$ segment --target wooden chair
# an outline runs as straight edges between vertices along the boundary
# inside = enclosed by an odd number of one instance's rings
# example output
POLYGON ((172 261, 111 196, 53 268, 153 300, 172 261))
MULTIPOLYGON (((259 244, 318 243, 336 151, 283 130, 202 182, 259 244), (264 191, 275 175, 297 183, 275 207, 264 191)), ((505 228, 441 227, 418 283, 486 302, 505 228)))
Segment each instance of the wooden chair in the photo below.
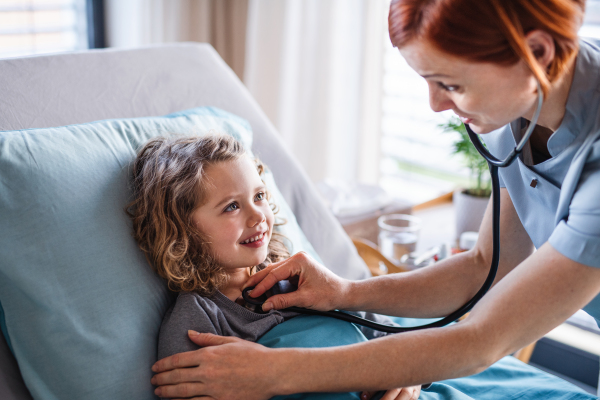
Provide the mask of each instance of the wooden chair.
MULTIPOLYGON (((409 271, 408 269, 398 266, 393 263, 386 257, 380 253, 375 244, 367 240, 359 238, 352 238, 354 244, 360 256, 364 260, 373 276, 379 276, 391 273, 400 273, 409 271)), ((534 350, 536 342, 534 342, 529 345, 519 350, 512 355, 524 363, 528 363, 534 350)), ((468 317, 468 313, 460 319, 461 321, 468 317)))

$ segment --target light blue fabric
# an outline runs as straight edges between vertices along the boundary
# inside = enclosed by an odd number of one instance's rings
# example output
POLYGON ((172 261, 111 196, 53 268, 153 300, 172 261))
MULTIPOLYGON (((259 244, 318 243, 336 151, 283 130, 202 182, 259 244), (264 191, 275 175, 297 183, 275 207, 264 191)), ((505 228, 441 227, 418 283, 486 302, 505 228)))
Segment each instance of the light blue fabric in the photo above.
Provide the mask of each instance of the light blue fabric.
MULTIPOLYGON (((249 149, 252 143, 252 134, 246 121, 215 108, 198 108, 162 117, 112 120, 55 128, 0 132, 0 311, 2 330, 16 357, 23 377, 34 398, 47 400, 62 399, 154 399, 150 367, 156 360, 156 343, 161 320, 171 301, 166 286, 151 270, 132 237, 130 222, 124 211, 129 196, 128 183, 131 163, 138 148, 152 137, 166 133, 199 134, 221 132, 233 135, 249 149)), ((318 258, 296 223, 293 215, 268 172, 264 180, 281 210, 278 215, 289 222, 280 230, 294 240, 294 251, 304 250, 318 258)))
MULTIPOLYGON (((331 347, 358 343, 368 340, 357 327, 350 323, 327 317, 301 315, 276 326, 259 339, 259 343, 271 348, 297 347, 302 348, 331 347)), ((355 392, 351 393, 308 393, 289 396, 277 396, 272 399, 340 400, 360 400, 360 393, 355 392)))
MULTIPOLYGON (((549 139, 547 146, 552 158, 534 166, 527 166, 519 158, 509 168, 500 168, 500 176, 510 195, 518 215, 537 249, 546 242, 566 257, 591 267, 600 267, 600 49, 581 40, 573 81, 567 102, 565 116, 560 126, 549 139), (535 188, 530 185, 533 179, 538 180, 535 188)), ((498 157, 505 157, 515 145, 515 137, 520 129, 520 121, 515 121, 509 125, 482 137, 491 152, 498 157)), ((600 295, 583 308, 598 321, 600 317, 600 295)))
MULTIPOLYGON (((521 362, 510 356, 502 359, 483 372, 473 376, 433 383, 429 389, 422 391, 419 399, 428 400, 504 400, 563 399, 584 400, 597 398, 567 382, 521 362)), ((350 323, 326 317, 303 315, 289 320, 275 327, 260 339, 259 343, 272 348, 297 347, 304 348, 340 346, 366 341, 360 330, 350 323)), ((319 400, 350 400, 359 398, 359 393, 305 393, 291 396, 277 396, 272 399, 319 400)), ((420 325, 434 320, 407 319, 392 317, 395 322, 407 326, 420 325)), ((382 392, 375 398, 380 398, 382 392)))
POLYGON ((506 400, 544 400, 548 399, 557 400, 573 400, 596 399, 598 398, 565 381, 526 364, 511 356, 507 356, 480 373, 473 376, 433 383, 429 389, 423 391, 419 399, 424 400, 495 400, 499 399, 506 400))

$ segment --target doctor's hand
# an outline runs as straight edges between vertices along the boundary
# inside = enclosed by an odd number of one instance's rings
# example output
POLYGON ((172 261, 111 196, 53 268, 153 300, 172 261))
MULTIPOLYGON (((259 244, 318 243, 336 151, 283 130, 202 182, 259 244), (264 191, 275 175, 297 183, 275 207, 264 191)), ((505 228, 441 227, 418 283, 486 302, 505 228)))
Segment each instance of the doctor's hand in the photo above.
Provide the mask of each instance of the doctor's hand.
POLYGON ((275 380, 276 372, 273 368, 277 365, 277 359, 270 355, 276 355, 276 351, 252 342, 233 337, 223 337, 206 333, 202 334, 192 331, 188 331, 189 338, 203 348, 198 350, 176 354, 158 361, 153 365, 152 370, 155 374, 150 382, 157 387, 154 393, 161 398, 178 399, 183 398, 225 400, 236 400, 242 398, 249 400, 266 400, 276 394, 271 388, 275 380))
POLYGON ((251 276, 243 288, 255 286, 253 290, 249 293, 251 297, 258 297, 275 285, 278 281, 287 280, 299 287, 296 291, 269 297, 262 307, 265 312, 274 309, 283 309, 291 306, 295 306, 324 311, 339 308, 339 301, 349 289, 349 281, 339 277, 317 262, 306 253, 300 252, 283 261, 271 264, 263 270, 251 276))

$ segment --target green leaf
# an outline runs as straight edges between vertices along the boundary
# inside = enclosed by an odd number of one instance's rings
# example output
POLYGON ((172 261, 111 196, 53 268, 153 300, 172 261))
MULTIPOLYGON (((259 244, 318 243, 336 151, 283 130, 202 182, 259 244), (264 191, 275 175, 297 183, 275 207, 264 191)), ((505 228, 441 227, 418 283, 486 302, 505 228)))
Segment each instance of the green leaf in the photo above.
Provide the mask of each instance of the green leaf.
POLYGON ((479 196, 484 196, 489 195, 491 184, 488 165, 485 159, 481 156, 472 143, 464 125, 457 117, 452 117, 448 122, 438 125, 443 131, 453 133, 458 137, 453 144, 453 154, 461 157, 465 166, 470 170, 472 183, 467 189, 468 192, 479 196))

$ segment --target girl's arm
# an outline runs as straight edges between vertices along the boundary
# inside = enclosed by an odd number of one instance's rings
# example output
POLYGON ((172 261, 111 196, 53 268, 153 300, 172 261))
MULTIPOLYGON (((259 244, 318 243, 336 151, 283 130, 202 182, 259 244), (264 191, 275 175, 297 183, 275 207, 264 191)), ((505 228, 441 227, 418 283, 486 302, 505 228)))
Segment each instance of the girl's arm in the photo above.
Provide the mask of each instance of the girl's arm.
POLYGON ((232 399, 242 393, 246 399, 266 399, 277 394, 288 394, 301 392, 374 390, 401 387, 469 375, 481 371, 502 357, 541 337, 590 301, 600 292, 600 269, 586 266, 566 258, 549 245, 545 244, 494 287, 473 310, 465 321, 446 327, 399 334, 355 345, 320 349, 268 349, 256 344, 208 335, 199 335, 193 340, 206 348, 162 360, 155 364, 154 371, 159 372, 153 379, 163 397, 208 395, 216 399, 232 399))

